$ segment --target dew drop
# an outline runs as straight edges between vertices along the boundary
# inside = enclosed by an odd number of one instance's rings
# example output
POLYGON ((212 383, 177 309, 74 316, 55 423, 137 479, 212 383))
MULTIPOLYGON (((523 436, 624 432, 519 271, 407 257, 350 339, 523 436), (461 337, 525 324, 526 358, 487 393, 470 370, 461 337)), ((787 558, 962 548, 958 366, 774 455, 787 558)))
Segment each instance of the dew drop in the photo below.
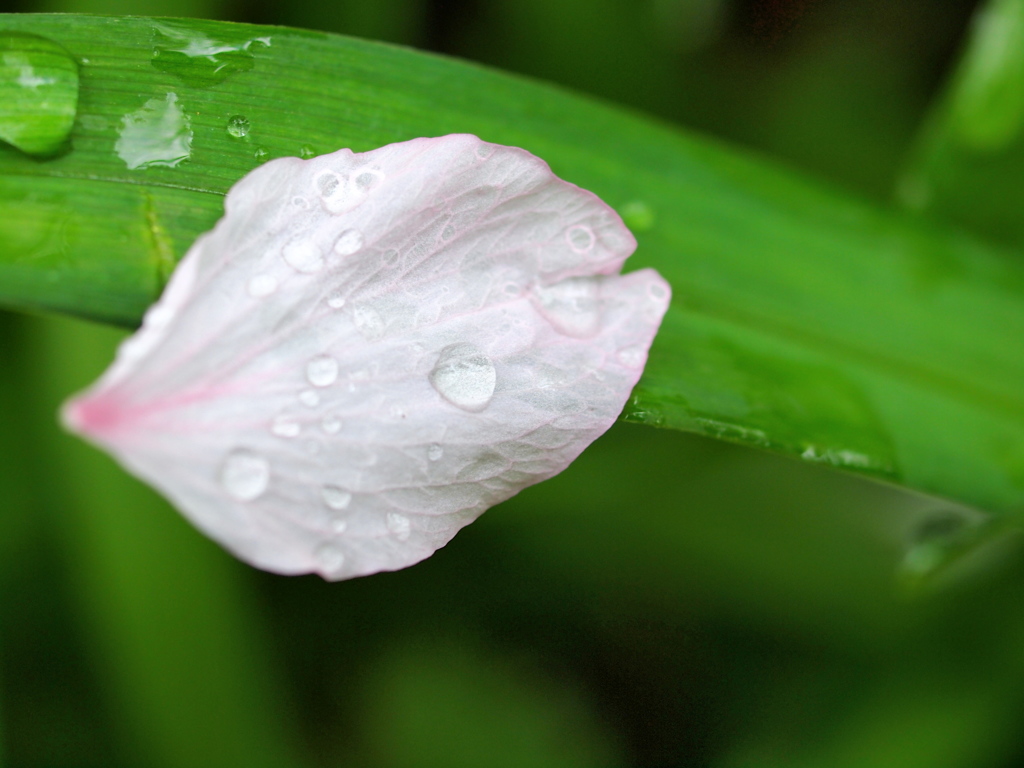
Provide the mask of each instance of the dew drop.
POLYGON ((321 427, 324 432, 328 434, 337 434, 341 429, 343 425, 342 419, 334 415, 329 415, 324 417, 321 423, 321 427))
POLYGON ((351 493, 335 485, 324 485, 321 490, 322 499, 327 506, 335 510, 343 510, 348 507, 352 499, 351 493))
POLYGON ((386 523, 388 530, 400 540, 404 541, 409 538, 411 530, 411 522, 407 516, 397 513, 388 513, 386 517, 386 523))
POLYGON ((337 380, 338 374, 338 363, 333 357, 326 355, 318 355, 310 360, 306 367, 306 377, 310 384, 317 387, 326 387, 331 385, 337 380))
POLYGON ((304 405, 311 408, 316 407, 320 401, 320 396, 315 390, 307 389, 300 392, 298 396, 299 401, 304 405))
POLYGON ((321 197, 328 198, 335 194, 341 182, 341 178, 333 171, 327 170, 322 172, 315 177, 314 182, 321 197))
POLYGON ((664 285, 657 283, 651 283, 648 287, 648 294, 653 298, 659 301, 663 301, 668 297, 668 292, 664 285))
POLYGON ((376 170, 364 170, 355 177, 355 184, 357 189, 364 194, 368 192, 380 182, 384 178, 384 174, 376 170))
POLYGON ((315 553, 315 557, 321 571, 328 575, 333 576, 339 573, 344 565, 345 559, 343 552, 337 545, 328 543, 320 546, 315 553))
POLYGON ((344 256, 353 254, 359 251, 363 246, 364 241, 361 232, 355 229, 350 229, 341 233, 334 245, 334 250, 336 254, 344 256))
POLYGON ((580 277, 566 279, 547 287, 539 286, 534 288, 532 297, 538 310, 559 333, 576 338, 590 338, 600 330, 600 281, 595 277, 580 277))
POLYGON ((356 307, 353 311, 353 321, 356 327, 365 338, 372 341, 379 339, 383 336, 386 326, 384 319, 376 310, 371 307, 362 306, 364 307, 356 307))
POLYGON ((269 152, 266 148, 262 147, 258 147, 253 151, 253 156, 255 160, 261 163, 266 161, 269 156, 269 152))
POLYGON ((625 347, 617 352, 616 358, 621 365, 632 368, 639 368, 643 366, 646 358, 646 353, 643 347, 638 345, 625 347))
POLYGON ((223 487, 228 494, 241 501, 251 501, 262 495, 269 485, 270 469, 268 461, 252 451, 244 449, 237 449, 229 453, 221 469, 220 480, 223 487))
POLYGON ((331 309, 340 309, 345 305, 346 301, 345 295, 339 290, 333 290, 328 296, 326 302, 331 309))
POLYGON ((466 343, 452 344, 443 349, 429 377, 430 383, 443 398, 455 406, 467 411, 478 412, 486 408, 493 396, 496 384, 496 371, 492 360, 474 345, 466 343))
POLYGON ((345 532, 347 528, 347 521, 340 517, 335 517, 330 522, 330 526, 333 533, 337 534, 341 534, 345 532))
POLYGON ((448 224, 443 230, 441 234, 441 239, 447 241, 454 237, 456 231, 454 227, 448 224))
POLYGON ((582 225, 574 225, 567 230, 566 235, 566 239, 573 251, 580 254, 588 252, 593 248, 594 242, 594 236, 592 231, 589 227, 582 225))
POLYGON ((301 430, 301 425, 290 416, 282 414, 275 417, 271 424, 270 430, 272 434, 280 437, 291 438, 298 436, 301 430))
POLYGON ((282 250, 282 256, 287 263, 298 272, 309 274, 315 273, 322 269, 324 262, 323 253, 314 243, 302 238, 298 238, 286 244, 282 250))
POLYGON ((434 443, 429 446, 427 452, 427 456, 430 461, 438 461, 444 456, 444 450, 440 444, 434 443))
POLYGON ((193 137, 190 118, 179 105, 177 93, 168 92, 165 97, 155 97, 150 99, 140 108, 123 116, 114 150, 130 171, 158 167, 175 167, 190 157, 193 137))
POLYGON ((309 159, 315 157, 317 154, 316 150, 310 145, 306 144, 300 148, 299 152, 299 156, 303 159, 309 159))
POLYGON ((227 121, 226 130, 229 135, 235 138, 241 138, 245 136, 249 133, 251 127, 249 119, 242 115, 234 115, 227 121))
POLYGON ((476 148, 476 155, 481 160, 485 160, 493 154, 495 145, 483 143, 476 148))
POLYGON ((277 280, 273 277, 269 275, 255 275, 247 282, 247 293, 254 298, 261 298, 270 295, 275 292, 278 286, 277 280))

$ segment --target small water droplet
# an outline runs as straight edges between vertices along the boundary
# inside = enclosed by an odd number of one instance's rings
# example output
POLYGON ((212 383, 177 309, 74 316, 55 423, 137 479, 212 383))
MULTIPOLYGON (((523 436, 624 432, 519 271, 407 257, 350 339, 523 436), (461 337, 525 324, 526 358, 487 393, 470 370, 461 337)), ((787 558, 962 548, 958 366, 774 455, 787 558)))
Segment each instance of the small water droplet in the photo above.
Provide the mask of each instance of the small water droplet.
POLYGON ((341 429, 343 425, 342 419, 335 415, 326 415, 321 422, 321 427, 324 432, 328 434, 337 434, 341 429))
POLYGON ((299 401, 304 405, 308 407, 313 408, 320 404, 320 396, 315 390, 307 389, 300 392, 298 396, 299 401))
POLYGON ((438 461, 444 456, 444 450, 440 444, 435 443, 428 446, 427 456, 430 461, 438 461))
POLYGON ((286 244, 282 250, 282 256, 286 263, 297 271, 308 274, 312 274, 321 270, 324 265, 323 253, 317 245, 301 236, 286 244))
POLYGON ((270 467, 266 459, 251 451, 244 449, 236 449, 228 455, 222 467, 220 476, 221 484, 228 494, 241 501, 252 501, 264 493, 268 486, 270 477, 270 467))
POLYGON ((270 295, 275 292, 278 286, 277 280, 273 277, 269 275, 255 275, 247 282, 247 293, 254 298, 261 298, 270 295))
POLYGON ((495 367, 491 359, 474 345, 466 343, 449 345, 442 350, 436 363, 429 375, 429 381, 439 394, 450 403, 464 410, 478 412, 486 408, 493 396, 497 379, 495 367))
POLYGON ((270 430, 275 435, 280 437, 291 438, 298 436, 301 431, 301 425, 292 417, 284 414, 280 414, 273 419, 270 430))
POLYGON ((333 533, 337 534, 341 534, 345 532, 347 528, 347 522, 344 518, 338 517, 334 517, 330 522, 330 526, 333 533))
POLYGON ((630 368, 639 368, 643 366, 646 359, 646 351, 642 346, 636 345, 632 345, 619 350, 616 355, 616 358, 620 364, 630 368))
POLYGON ((354 308, 352 318, 357 330, 367 339, 372 341, 380 339, 383 335, 386 328, 386 324, 382 316, 372 307, 363 306, 354 308))
POLYGON ((341 233, 335 243, 334 248, 335 253, 342 256, 354 254, 362 248, 364 243, 363 236, 359 230, 354 229, 350 229, 341 233))
POLYGON ((356 188, 363 194, 367 193, 377 185, 384 178, 384 174, 377 170, 373 169, 365 169, 355 176, 355 182, 356 188))
POLYGON ((404 541, 409 538, 411 531, 411 522, 407 516, 397 513, 388 513, 386 517, 386 523, 388 530, 400 540, 404 541))
POLYGON ((326 576, 335 576, 339 574, 344 565, 345 560, 344 553, 337 545, 328 543, 320 546, 315 553, 315 558, 320 569, 326 576))
POLYGON ((344 293, 339 290, 335 290, 328 294, 326 302, 331 309, 340 309, 345 305, 346 301, 344 293))
POLYGON ((306 377, 309 383, 317 387, 326 387, 332 384, 337 380, 338 374, 338 363, 334 358, 328 355, 318 355, 310 360, 306 367, 306 377))
POLYGON ((590 338, 600 330, 601 317, 600 310, 600 283, 598 278, 591 277, 567 278, 550 286, 535 286, 532 297, 538 310, 559 333, 576 338, 590 338))
POLYGON ((582 225, 575 225, 566 230, 566 239, 570 247, 574 251, 581 254, 589 251, 593 248, 595 240, 593 232, 589 227, 582 225))
POLYGON ((251 127, 249 119, 242 115, 234 115, 227 120, 226 130, 229 135, 235 138, 241 138, 246 136, 249 132, 251 127))
POLYGON ((329 170, 324 170, 315 177, 314 182, 321 197, 328 198, 335 194, 342 181, 341 177, 336 173, 329 170))
POLYGON ((301 147, 299 151, 299 156, 303 159, 310 159, 316 156, 317 154, 316 150, 310 145, 306 144, 301 147))
POLYGON ((481 160, 487 160, 493 153, 496 145, 485 143, 481 143, 476 149, 476 155, 481 160))
POLYGON ((668 296, 668 290, 662 283, 651 283, 648 287, 648 294, 654 299, 662 303, 668 296))
POLYGON ((448 224, 443 230, 441 234, 441 239, 447 241, 454 237, 456 231, 454 227, 448 224))
POLYGON ((352 499, 351 493, 335 485, 324 485, 321 492, 324 503, 333 510, 343 510, 348 507, 352 499))
POLYGON ((269 152, 266 148, 262 147, 258 147, 254 150, 253 155, 254 159, 261 163, 266 161, 269 156, 269 152))

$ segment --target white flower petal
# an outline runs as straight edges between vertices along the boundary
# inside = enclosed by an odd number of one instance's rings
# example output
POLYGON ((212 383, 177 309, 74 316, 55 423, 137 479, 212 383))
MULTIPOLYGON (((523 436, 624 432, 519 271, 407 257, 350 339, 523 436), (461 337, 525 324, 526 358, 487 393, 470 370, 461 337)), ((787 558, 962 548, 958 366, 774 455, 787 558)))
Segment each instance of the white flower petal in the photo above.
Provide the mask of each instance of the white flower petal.
POLYGON ((335 580, 405 566, 427 557, 490 506, 561 470, 615 420, 637 380, 669 299, 669 287, 653 270, 617 274, 636 243, 615 212, 593 195, 555 177, 545 163, 523 150, 487 144, 472 136, 458 135, 398 143, 359 155, 346 150, 308 160, 285 158, 266 164, 237 183, 226 199, 226 216, 190 249, 138 333, 123 344, 113 365, 92 388, 64 407, 67 425, 110 451, 132 472, 157 487, 195 524, 247 562, 280 573, 316 572, 335 580))

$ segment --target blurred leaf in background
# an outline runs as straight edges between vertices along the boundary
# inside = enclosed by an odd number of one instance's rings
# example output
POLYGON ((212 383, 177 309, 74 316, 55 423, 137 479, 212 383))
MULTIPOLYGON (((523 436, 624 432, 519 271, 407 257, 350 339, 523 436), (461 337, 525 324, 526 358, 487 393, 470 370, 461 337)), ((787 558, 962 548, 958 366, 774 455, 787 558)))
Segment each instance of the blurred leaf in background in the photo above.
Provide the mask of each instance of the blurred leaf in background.
MULTIPOLYGON (((492 510, 434 558, 410 570, 337 584, 257 573, 231 560, 105 459, 57 430, 56 404, 107 364, 119 333, 74 321, 2 314, 0 399, 0 765, 514 765, 899 766, 1013 766, 1024 760, 1020 727, 1024 684, 1024 563, 1019 532, 981 512, 774 456, 682 433, 620 423, 564 474, 492 510)), ((926 111, 956 59, 974 3, 674 0, 576 2, 391 0, 379 3, 264 2, 235 6, 193 0, 50 3, 2 9, 188 15, 306 26, 426 47, 569 85, 780 157, 866 196, 888 200, 926 111)), ((981 202, 1003 188, 1012 213, 1013 164, 992 162, 993 186, 972 193, 981 202)), ((1011 229, 965 214, 959 225, 1017 246, 1011 229)), ((939 195, 951 201, 972 176, 969 167, 939 195)), ((1012 3, 996 0, 990 13, 1011 13, 1012 3)), ((929 167, 937 149, 911 168, 929 167)))

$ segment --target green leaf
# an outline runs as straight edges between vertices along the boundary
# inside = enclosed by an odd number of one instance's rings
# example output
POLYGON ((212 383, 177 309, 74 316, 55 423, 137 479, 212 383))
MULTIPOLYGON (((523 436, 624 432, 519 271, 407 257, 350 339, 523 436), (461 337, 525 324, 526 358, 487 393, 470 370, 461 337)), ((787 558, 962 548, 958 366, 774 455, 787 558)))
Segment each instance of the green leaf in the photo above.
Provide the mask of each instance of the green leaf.
POLYGON ((49 155, 59 150, 68 138, 75 118, 79 87, 77 64, 68 52, 52 41, 34 35, 0 32, 0 139, 31 155, 49 155))
POLYGON ((0 301, 9 306, 69 312, 127 325, 136 322, 190 242, 220 217, 224 191, 263 159, 350 147, 358 151, 413 137, 468 131, 495 142, 521 146, 548 160, 557 174, 601 195, 636 225, 640 246, 629 267, 656 266, 674 287, 674 299, 645 374, 625 414, 626 419, 694 431, 848 469, 995 510, 1019 508, 1024 500, 1024 267, 1007 252, 832 192, 774 165, 559 89, 436 56, 319 33, 201 21, 16 15, 0 17, 0 28, 31 32, 57 41, 82 61, 82 96, 68 154, 40 163, 14 151, 0 152, 0 301))
POLYGON ((909 209, 926 213, 936 219, 958 223, 972 230, 1017 247, 1024 245, 1024 188, 1019 182, 1024 169, 1024 0, 992 0, 976 16, 964 54, 946 92, 939 99, 918 140, 909 167, 897 190, 899 201, 909 209))

